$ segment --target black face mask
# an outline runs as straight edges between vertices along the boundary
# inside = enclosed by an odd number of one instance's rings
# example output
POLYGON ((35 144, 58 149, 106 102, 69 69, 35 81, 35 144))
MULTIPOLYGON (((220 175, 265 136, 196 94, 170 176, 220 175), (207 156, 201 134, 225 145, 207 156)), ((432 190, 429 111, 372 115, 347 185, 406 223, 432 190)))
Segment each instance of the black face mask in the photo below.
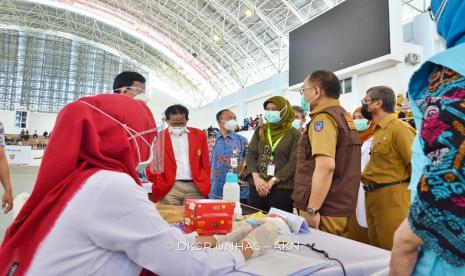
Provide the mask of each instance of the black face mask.
POLYGON ((368 105, 366 104, 362 104, 361 111, 362 116, 365 118, 370 121, 372 120, 372 113, 368 111, 368 105))

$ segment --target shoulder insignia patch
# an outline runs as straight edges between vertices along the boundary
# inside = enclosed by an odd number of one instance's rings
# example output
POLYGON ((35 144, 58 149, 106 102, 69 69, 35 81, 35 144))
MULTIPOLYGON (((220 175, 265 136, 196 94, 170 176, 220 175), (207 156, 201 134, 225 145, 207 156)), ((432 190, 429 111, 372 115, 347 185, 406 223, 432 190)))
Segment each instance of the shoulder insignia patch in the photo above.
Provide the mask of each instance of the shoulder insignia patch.
POLYGON ((323 131, 324 125, 323 121, 318 121, 314 123, 314 129, 316 132, 320 132, 322 129, 323 131))

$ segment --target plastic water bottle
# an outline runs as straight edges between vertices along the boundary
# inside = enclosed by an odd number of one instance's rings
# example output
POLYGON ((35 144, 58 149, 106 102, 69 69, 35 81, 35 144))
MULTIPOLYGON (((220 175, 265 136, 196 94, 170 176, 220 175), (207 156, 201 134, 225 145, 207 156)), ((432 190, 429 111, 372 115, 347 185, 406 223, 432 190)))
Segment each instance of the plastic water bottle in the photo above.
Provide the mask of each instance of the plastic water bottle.
POLYGON ((242 211, 240 203, 240 188, 238 182, 238 178, 237 174, 230 172, 228 174, 227 172, 225 184, 223 188, 223 200, 234 202, 235 202, 234 217, 236 219, 241 219, 242 217, 242 211))

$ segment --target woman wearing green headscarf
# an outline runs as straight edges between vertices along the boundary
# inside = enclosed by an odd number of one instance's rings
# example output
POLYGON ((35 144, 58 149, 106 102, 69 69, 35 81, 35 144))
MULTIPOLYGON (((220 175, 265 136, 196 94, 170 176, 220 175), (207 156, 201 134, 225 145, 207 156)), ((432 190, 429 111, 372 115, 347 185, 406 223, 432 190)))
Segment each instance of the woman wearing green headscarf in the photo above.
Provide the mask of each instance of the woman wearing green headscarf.
POLYGON ((300 135, 299 131, 291 126, 294 119, 294 112, 289 102, 284 98, 280 96, 275 96, 266 100, 263 105, 265 110, 265 116, 266 124, 256 130, 252 139, 249 145, 247 156, 247 169, 246 173, 249 177, 249 182, 251 186, 249 198, 251 206, 266 211, 273 207, 290 212, 294 209, 291 197, 294 185, 293 179, 296 166, 296 154, 300 135))

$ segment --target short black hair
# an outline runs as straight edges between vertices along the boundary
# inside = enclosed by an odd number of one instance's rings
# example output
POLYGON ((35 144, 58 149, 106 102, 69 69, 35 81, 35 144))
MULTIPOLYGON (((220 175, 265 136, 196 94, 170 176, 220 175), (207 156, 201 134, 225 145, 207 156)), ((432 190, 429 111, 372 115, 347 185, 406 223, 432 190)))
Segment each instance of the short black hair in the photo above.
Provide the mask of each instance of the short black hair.
POLYGON ((396 97, 394 92, 390 87, 384 86, 375 86, 375 87, 368 88, 367 93, 371 92, 370 96, 372 100, 380 100, 384 101, 382 107, 384 111, 390 113, 394 113, 395 109, 396 101, 396 97))
POLYGON ((186 119, 188 120, 189 111, 185 106, 178 104, 170 106, 165 110, 165 112, 164 113, 167 120, 169 120, 170 115, 176 115, 178 114, 185 115, 186 119))
POLYGON ((216 119, 218 123, 219 122, 223 113, 227 111, 232 111, 228 109, 222 109, 224 110, 220 110, 216 115, 216 119))
POLYGON ((341 92, 341 88, 340 81, 336 75, 333 72, 325 70, 319 70, 315 71, 309 76, 307 78, 311 83, 315 83, 317 85, 321 87, 327 97, 330 97, 335 99, 339 99, 341 92))
POLYGON ((128 87, 132 86, 135 81, 137 81, 145 84, 146 80, 142 75, 136 72, 129 71, 125 71, 120 73, 115 77, 113 84, 113 89, 114 93, 120 93, 119 89, 123 87, 128 87))

